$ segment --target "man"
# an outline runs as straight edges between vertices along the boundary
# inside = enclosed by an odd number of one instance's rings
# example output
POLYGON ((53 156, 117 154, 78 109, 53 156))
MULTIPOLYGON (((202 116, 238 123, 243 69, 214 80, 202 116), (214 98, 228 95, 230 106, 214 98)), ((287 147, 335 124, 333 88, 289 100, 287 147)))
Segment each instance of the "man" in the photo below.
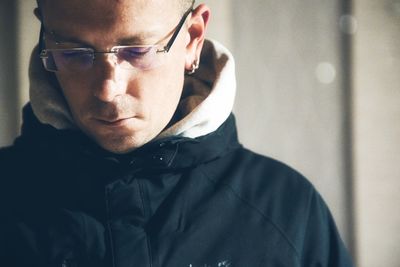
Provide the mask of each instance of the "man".
POLYGON ((92 266, 100 267, 157 266, 168 267, 239 266, 352 266, 327 207, 312 185, 297 172, 280 163, 247 150, 238 143, 232 110, 235 88, 234 65, 231 54, 221 45, 204 37, 211 10, 205 5, 186 0, 41 0, 35 13, 42 24, 39 44, 32 56, 30 70, 30 103, 25 107, 22 133, 12 146, 0 151, 1 181, 0 266, 36 267, 51 266, 69 267, 92 266))

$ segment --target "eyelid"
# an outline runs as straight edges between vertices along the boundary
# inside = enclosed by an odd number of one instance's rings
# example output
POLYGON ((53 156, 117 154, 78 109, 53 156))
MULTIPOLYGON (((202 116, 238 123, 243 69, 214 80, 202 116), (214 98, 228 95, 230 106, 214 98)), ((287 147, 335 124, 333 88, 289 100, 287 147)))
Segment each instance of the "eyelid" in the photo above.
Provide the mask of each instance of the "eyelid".
POLYGON ((45 50, 54 51, 87 51, 94 52, 95 50, 91 48, 81 47, 78 47, 74 48, 56 48, 52 49, 54 48, 47 49, 45 50))
POLYGON ((120 45, 112 47, 110 51, 113 51, 118 49, 129 48, 152 48, 159 47, 159 45, 120 45))

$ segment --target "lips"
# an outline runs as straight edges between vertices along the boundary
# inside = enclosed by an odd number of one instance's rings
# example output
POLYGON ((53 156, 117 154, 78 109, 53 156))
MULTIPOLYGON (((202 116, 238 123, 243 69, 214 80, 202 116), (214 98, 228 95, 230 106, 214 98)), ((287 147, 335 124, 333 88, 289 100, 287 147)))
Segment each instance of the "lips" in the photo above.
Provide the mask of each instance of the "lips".
POLYGON ((104 125, 112 127, 122 126, 127 123, 132 119, 135 117, 126 117, 128 118, 124 118, 112 120, 96 119, 99 122, 104 125))

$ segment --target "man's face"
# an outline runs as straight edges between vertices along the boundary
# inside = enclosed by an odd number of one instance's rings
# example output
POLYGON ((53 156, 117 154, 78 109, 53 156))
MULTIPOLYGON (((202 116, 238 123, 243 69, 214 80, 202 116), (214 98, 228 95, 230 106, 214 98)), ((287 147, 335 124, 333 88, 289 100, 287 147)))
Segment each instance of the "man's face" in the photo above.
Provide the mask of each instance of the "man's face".
MULTIPOLYGON (((74 119, 79 128, 104 148, 115 153, 126 153, 148 142, 158 135, 169 123, 175 111, 182 92, 185 66, 185 56, 189 53, 186 48, 189 37, 186 27, 184 26, 168 54, 160 53, 156 56, 165 57, 162 65, 150 70, 124 69, 115 64, 111 54, 97 54, 92 68, 84 71, 56 72, 56 76, 74 119)), ((47 31, 53 31, 63 47, 91 47, 98 51, 109 51, 111 47, 119 45, 166 44, 180 19, 181 14, 177 1, 165 0, 50 0, 43 5, 44 25, 47 31)), ((56 48, 61 45, 57 44, 46 34, 46 48, 56 48)))

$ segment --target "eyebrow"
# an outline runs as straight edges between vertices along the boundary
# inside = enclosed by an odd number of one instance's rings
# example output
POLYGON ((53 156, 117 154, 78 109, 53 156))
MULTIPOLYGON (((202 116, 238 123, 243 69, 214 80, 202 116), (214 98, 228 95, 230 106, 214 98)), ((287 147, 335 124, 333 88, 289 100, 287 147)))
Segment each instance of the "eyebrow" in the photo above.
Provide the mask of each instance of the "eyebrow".
MULTIPOLYGON (((137 34, 133 36, 124 37, 120 39, 117 40, 117 44, 115 45, 136 45, 149 44, 144 41, 151 39, 155 37, 157 32, 155 31, 152 31, 148 32, 142 32, 137 34)), ((75 37, 62 35, 53 30, 50 31, 45 29, 45 33, 51 37, 49 38, 56 42, 61 43, 68 43, 85 46, 86 47, 93 47, 93 45, 85 41, 75 37)))
POLYGON ((145 33, 140 33, 134 36, 126 37, 119 39, 118 39, 117 43, 120 44, 149 44, 144 41, 155 38, 157 36, 156 32, 147 32, 145 33))

